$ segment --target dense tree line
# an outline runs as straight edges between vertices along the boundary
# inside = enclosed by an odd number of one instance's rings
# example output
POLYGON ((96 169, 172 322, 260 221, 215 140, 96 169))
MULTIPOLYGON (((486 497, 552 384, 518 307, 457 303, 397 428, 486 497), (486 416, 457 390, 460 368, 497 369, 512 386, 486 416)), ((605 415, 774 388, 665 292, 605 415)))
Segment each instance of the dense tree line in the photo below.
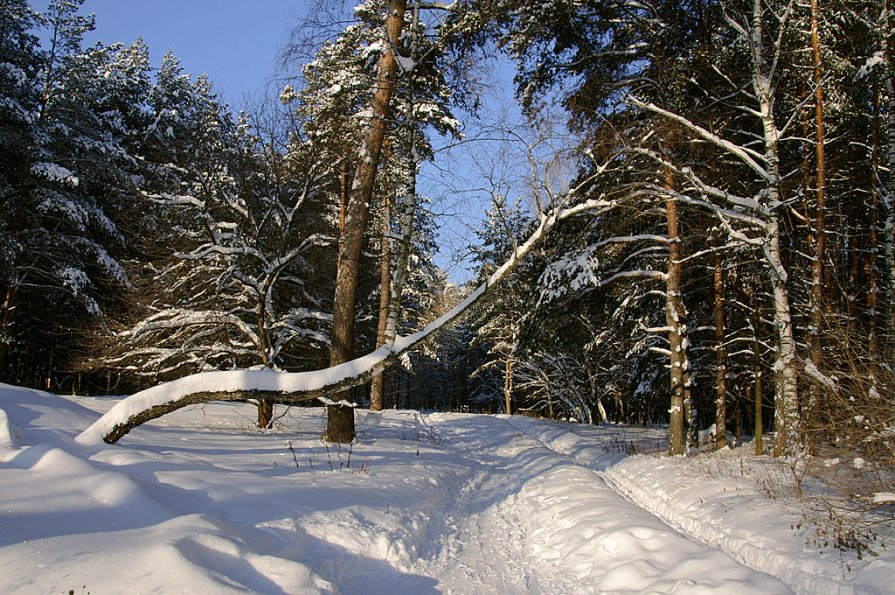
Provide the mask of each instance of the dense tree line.
MULTIPOLYGON (((818 440, 844 440, 892 454, 892 356, 895 351, 895 24, 887 0, 801 4, 788 0, 689 1, 685 2, 462 0, 450 4, 370 0, 356 7, 353 23, 316 47, 295 84, 251 114, 232 115, 202 76, 192 81, 169 54, 153 72, 144 45, 83 48, 80 39, 94 22, 77 14, 78 2, 53 2, 47 15, 35 15, 22 0, 3 0, 0 125, 0 241, 4 245, 1 373, 5 381, 43 386, 54 370, 77 369, 122 380, 127 388, 203 370, 255 367, 303 371, 338 364, 421 327, 462 297, 432 262, 435 227, 415 182, 423 161, 434 159, 433 134, 456 136, 460 127, 451 110, 476 104, 463 67, 496 48, 516 62, 517 96, 537 135, 559 114, 578 142, 552 155, 529 143, 529 188, 517 198, 495 190, 485 223, 471 243, 480 283, 516 253, 530 233, 565 208, 537 249, 488 292, 469 317, 444 331, 373 385, 373 409, 394 405, 534 413, 589 422, 669 423, 672 453, 695 446, 696 430, 715 422, 717 446, 726 444, 727 431, 756 435, 773 428, 777 455, 815 447, 818 440), (38 45, 35 27, 49 28, 51 48, 38 45), (559 160, 571 174, 556 174, 559 160)), ((367 388, 331 401, 331 438, 351 440, 353 413, 339 402, 367 401, 367 388)), ((259 402, 259 424, 270 423, 270 408, 259 402)))
MULTIPOLYGON (((614 420, 671 421, 672 453, 693 444, 695 430, 715 421, 720 429, 759 434, 767 426, 776 429, 775 453, 794 452, 820 438, 871 442, 891 454, 893 304, 881 298, 894 290, 892 185, 893 92, 892 11, 886 2, 808 4, 775 0, 668 2, 467 1, 456 11, 457 51, 465 54, 494 42, 517 62, 517 97, 533 119, 562 108, 578 136, 582 177, 608 161, 611 165, 577 201, 603 197, 616 205, 612 212, 554 233, 518 297, 529 309, 515 350, 519 358, 590 356, 588 374, 596 388, 589 405, 614 420)), ((522 404, 544 411, 550 404, 516 380, 522 404)), ((725 431, 717 432, 719 446, 725 443, 725 431)))
POLYGON ((78 371, 95 382, 117 384, 120 391, 202 370, 260 366, 306 369, 320 367, 320 350, 328 344, 331 292, 329 263, 335 240, 333 208, 325 203, 324 187, 332 168, 289 112, 270 102, 249 114, 234 115, 216 95, 207 77, 190 78, 170 51, 157 69, 151 68, 146 44, 82 47, 82 35, 95 27, 93 18, 78 15, 80 1, 51 2, 46 15, 33 12, 26 2, 10 0, 2 6, 3 217, 0 226, 3 248, 2 376, 5 381, 60 390, 78 371), (42 47, 35 35, 42 30, 51 47, 42 47))

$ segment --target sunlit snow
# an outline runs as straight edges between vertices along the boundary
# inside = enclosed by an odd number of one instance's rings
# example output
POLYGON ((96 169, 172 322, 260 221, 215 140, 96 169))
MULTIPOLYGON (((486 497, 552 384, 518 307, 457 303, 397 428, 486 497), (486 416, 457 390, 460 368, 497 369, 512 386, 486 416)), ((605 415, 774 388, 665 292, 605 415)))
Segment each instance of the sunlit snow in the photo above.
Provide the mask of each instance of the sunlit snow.
MULTIPOLYGON (((564 424, 518 417, 388 411, 380 416, 357 410, 358 440, 350 447, 321 442, 326 417, 321 407, 284 409, 275 429, 261 434, 253 428, 254 409, 248 405, 218 403, 179 411, 134 430, 124 445, 78 444, 73 438, 119 400, 115 398, 62 397, 0 384, 0 580, 6 593, 112 592, 407 593, 557 593, 660 592, 789 593, 885 592, 895 571, 895 557, 888 553, 845 569, 837 553, 817 554, 790 525, 795 516, 739 476, 743 463, 732 450, 711 460, 626 454, 664 449, 664 430, 607 425, 564 424)), ((892 494, 881 493, 878 502, 889 502, 892 494)))

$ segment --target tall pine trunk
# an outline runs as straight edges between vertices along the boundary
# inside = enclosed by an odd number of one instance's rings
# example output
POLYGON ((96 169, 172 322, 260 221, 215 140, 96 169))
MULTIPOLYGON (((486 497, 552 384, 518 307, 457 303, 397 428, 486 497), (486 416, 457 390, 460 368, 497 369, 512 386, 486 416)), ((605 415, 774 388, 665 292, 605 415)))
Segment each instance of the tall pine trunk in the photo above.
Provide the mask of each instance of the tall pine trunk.
POLYGON ((716 407, 716 428, 715 433, 717 450, 727 447, 726 433, 727 407, 727 359, 725 321, 725 295, 724 262, 720 254, 716 253, 714 268, 714 302, 716 353, 716 376, 715 383, 716 397, 715 401, 716 407))
POLYGON ((14 281, 7 287, 2 307, 2 314, 0 314, 0 333, 2 333, 3 339, 0 343, 0 378, 4 377, 11 382, 13 378, 11 371, 6 370, 9 366, 11 339, 11 329, 13 320, 16 291, 17 286, 14 281))
MULTIPOLYGON (((815 253, 810 298, 810 309, 811 329, 809 335, 810 356, 813 366, 822 369, 822 354, 821 333, 824 322, 825 272, 824 268, 825 246, 826 175, 823 100, 822 61, 818 21, 819 17, 818 0, 811 0, 811 40, 814 63, 815 105, 815 128, 816 186, 815 253)), ((811 424, 816 426, 820 406, 818 390, 811 390, 807 414, 811 420, 811 424)), ((813 437, 805 436, 809 445, 813 448, 813 437)))
MULTIPOLYGON (((407 166, 405 203, 401 219, 401 243, 395 270, 391 269, 391 250, 383 249, 380 284, 382 293, 380 301, 379 323, 377 335, 377 346, 393 345, 397 335, 397 327, 401 312, 401 297, 407 278, 417 200, 416 181, 418 165, 416 129, 416 120, 414 116, 414 79, 410 76, 406 109, 409 153, 410 157, 407 166)), ((382 394, 384 383, 380 376, 373 380, 371 391, 371 411, 382 411, 382 394)), ((390 246, 390 214, 387 207, 387 216, 383 231, 383 246, 390 246)), ((416 33, 419 22, 420 4, 417 0, 414 6, 411 30, 416 33)), ((418 41, 416 35, 412 41, 412 53, 411 57, 415 62, 418 58, 418 41)))
POLYGON ((880 91, 876 86, 874 93, 873 129, 871 143, 871 167, 870 172, 871 200, 868 226, 869 230, 867 255, 865 270, 868 286, 866 297, 867 310, 870 314, 868 322, 869 335, 868 342, 869 353, 875 355, 879 353, 879 344, 877 335, 879 282, 877 271, 879 250, 878 241, 878 217, 880 193, 877 174, 879 170, 879 116, 881 104, 880 91))
MULTIPOLYGON (((674 455, 684 454, 688 445, 687 428, 692 425, 692 413, 690 403, 689 366, 687 354, 686 313, 681 294, 681 284, 682 270, 677 205, 673 197, 669 196, 665 203, 668 241, 668 268, 666 278, 666 324, 669 329, 668 334, 670 358, 671 402, 669 412, 669 454, 674 455)), ((666 189, 673 190, 673 178, 670 170, 666 167, 665 174, 666 189)))
MULTIPOLYGON (((350 360, 354 353, 354 329, 358 282, 359 265, 368 224, 370 205, 383 142, 388 124, 388 119, 397 68, 397 62, 394 50, 398 45, 403 27, 407 0, 390 0, 385 24, 387 41, 379 60, 375 91, 371 100, 372 116, 365 129, 347 207, 342 246, 340 251, 333 308, 332 341, 330 356, 330 367, 350 360)), ((327 439, 332 442, 349 443, 355 438, 354 412, 350 405, 337 403, 328 407, 327 439)), ((335 395, 334 401, 347 402, 352 392, 345 391, 335 395)))
POLYGON ((507 354, 505 357, 504 382, 504 388, 505 410, 507 415, 512 415, 513 372, 513 358, 512 354, 507 354))
POLYGON ((340 165, 340 181, 339 204, 339 228, 337 262, 337 271, 341 264, 341 257, 345 233, 345 225, 349 191, 348 181, 349 167, 348 155, 344 155, 340 165))

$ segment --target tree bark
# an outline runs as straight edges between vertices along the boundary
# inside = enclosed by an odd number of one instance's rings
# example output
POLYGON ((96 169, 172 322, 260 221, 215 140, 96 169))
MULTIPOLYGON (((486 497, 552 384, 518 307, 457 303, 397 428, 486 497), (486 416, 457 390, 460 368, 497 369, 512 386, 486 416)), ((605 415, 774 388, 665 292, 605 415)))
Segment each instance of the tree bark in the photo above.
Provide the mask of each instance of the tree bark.
MULTIPOLYGON (((681 279, 682 275, 681 252, 677 211, 677 204, 674 198, 670 196, 666 199, 666 220, 669 245, 668 268, 666 279, 666 324, 669 328, 668 334, 670 357, 671 402, 670 407, 669 454, 674 455, 684 454, 687 446, 687 427, 692 424, 689 418, 692 414, 690 403, 689 366, 687 351, 686 313, 681 294, 681 279)), ((673 185, 672 172, 666 168, 665 174, 666 188, 671 191, 673 185)))
MULTIPOLYGON (((258 337, 259 343, 258 347, 263 365, 267 368, 271 366, 269 344, 265 312, 265 297, 268 293, 269 287, 265 287, 260 293, 260 297, 256 312, 257 317, 258 337)), ((273 405, 270 401, 263 397, 259 397, 257 401, 257 423, 259 430, 267 429, 271 425, 273 417, 273 405)))
POLYGON ((769 259, 772 266, 772 285, 774 305, 774 317, 777 328, 778 347, 775 368, 778 373, 778 389, 775 395, 775 434, 774 455, 796 454, 799 449, 799 417, 796 344, 794 339, 785 272, 782 266, 778 223, 775 220, 771 226, 769 237, 769 259))
POLYGON ((885 298, 886 305, 885 328, 885 361, 893 361, 895 357, 895 175, 891 175, 895 168, 895 16, 888 0, 884 0, 881 13, 882 17, 881 27, 886 71, 885 81, 888 103, 886 111, 887 155, 886 162, 889 169, 888 184, 884 197, 884 205, 886 209, 886 220, 884 226, 884 248, 885 268, 889 276, 885 298))
POLYGON ((753 347, 754 408, 754 427, 755 455, 762 455, 764 450, 763 443, 763 378, 761 354, 761 343, 759 337, 759 332, 761 321, 761 311, 760 307, 756 307, 753 312, 752 323, 754 336, 753 347))
MULTIPOLYGON (((386 46, 380 57, 375 91, 371 99, 372 117, 365 130, 347 208, 342 247, 340 253, 333 310, 332 343, 330 354, 330 367, 352 359, 354 344, 354 323, 357 294, 359 266, 368 223, 370 204, 388 119, 397 66, 395 51, 403 29, 406 0, 389 0, 386 22, 386 46)), ((347 402, 328 406, 327 440, 342 443, 352 442, 355 436, 353 407, 347 405, 351 393, 347 391, 334 396, 334 401, 347 402)))
POLYGON ((340 182, 339 205, 339 233, 337 259, 337 272, 341 265, 341 257, 344 240, 346 215, 349 191, 348 182, 349 164, 347 154, 342 160, 340 167, 340 182))
MULTIPOLYGON (((387 193, 383 207, 380 264, 380 299, 377 330, 377 348, 386 344, 386 330, 388 326, 391 296, 391 231, 390 220, 391 216, 389 196, 387 193)), ((373 378, 371 384, 370 411, 379 412, 383 410, 384 375, 380 375, 373 378)))
MULTIPOLYGON (((814 63, 814 79, 815 87, 816 181, 815 257, 812 273, 811 300, 810 309, 811 329, 809 335, 811 361, 818 369, 822 368, 822 355, 821 332, 824 316, 824 282, 826 186, 824 134, 822 62, 818 20, 819 16, 818 0, 811 0, 811 40, 814 63)), ((807 414, 815 425, 818 412, 820 395, 817 390, 812 390, 810 395, 807 414)), ((806 436, 809 445, 813 445, 813 437, 806 436)))
MULTIPOLYGON (((774 314, 778 335, 778 348, 775 368, 779 374, 778 390, 775 395, 775 456, 794 454, 799 450, 799 411, 797 373, 798 360, 792 325, 788 288, 788 276, 783 264, 780 236, 780 224, 778 212, 783 207, 779 148, 780 130, 776 125, 774 108, 776 91, 775 82, 766 70, 764 30, 763 26, 764 12, 762 0, 753 0, 752 42, 753 62, 753 87, 759 106, 759 113, 763 131, 764 158, 769 176, 766 190, 767 214, 765 257, 768 263, 774 303, 774 314)), ((783 48, 775 47, 775 52, 781 52, 783 48)))
POLYGON ((877 332, 879 283, 877 271, 879 250, 878 241, 878 214, 880 198, 880 192, 877 174, 879 170, 879 134, 880 92, 878 86, 874 91, 873 129, 871 143, 871 168, 870 173, 871 201, 868 226, 869 230, 867 257, 865 268, 866 277, 868 281, 868 288, 866 298, 867 309, 870 314, 868 322, 869 332, 868 347, 871 354, 879 354, 879 345, 877 332))
POLYGON ((505 356, 504 383, 505 410, 507 415, 512 415, 512 402, 513 380, 513 362, 511 353, 505 356))
POLYGON ((724 305, 725 295, 724 262, 720 254, 716 253, 714 269, 714 303, 715 325, 716 355, 716 377, 715 381, 716 397, 715 401, 716 407, 716 429, 715 433, 716 443, 716 448, 720 450, 727 446, 726 431, 727 409, 726 405, 727 401, 727 352, 725 344, 725 318, 724 305))
MULTIPOLYGON (((10 331, 12 324, 14 312, 16 289, 16 285, 14 281, 7 288, 2 306, 2 315, 0 315, 0 330, 6 338, 0 344, 0 378, 6 375, 9 358, 10 346, 9 340, 11 339, 10 331)), ((13 374, 9 374, 10 379, 13 374)))

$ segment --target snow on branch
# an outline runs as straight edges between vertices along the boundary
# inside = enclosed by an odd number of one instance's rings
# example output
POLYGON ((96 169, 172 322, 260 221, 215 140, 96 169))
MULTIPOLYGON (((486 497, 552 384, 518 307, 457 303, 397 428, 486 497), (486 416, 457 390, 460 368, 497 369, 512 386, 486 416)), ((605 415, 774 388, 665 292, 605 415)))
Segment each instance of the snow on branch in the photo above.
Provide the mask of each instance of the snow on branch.
MULTIPOLYGON (((392 346, 384 346, 366 355, 333 367, 311 372, 280 372, 269 369, 204 372, 188 376, 141 391, 121 401, 77 437, 77 441, 84 444, 115 443, 137 426, 186 406, 212 401, 242 401, 252 398, 264 398, 274 402, 292 404, 318 399, 368 382, 398 360, 407 352, 462 315, 485 295, 491 287, 499 283, 518 263, 535 248, 558 222, 571 215, 564 208, 571 196, 567 196, 551 213, 541 215, 538 226, 524 243, 481 285, 453 308, 414 334, 397 338, 392 346)), ((579 207, 570 207, 576 215, 585 212, 579 207)), ((593 203, 593 209, 609 207, 600 203, 593 203)))
POLYGON ((772 182, 772 175, 755 159, 764 159, 761 155, 747 147, 737 145, 701 127, 683 116, 659 107, 652 103, 646 103, 630 95, 628 99, 633 105, 660 115, 677 122, 698 135, 704 140, 713 144, 735 156, 748 166, 767 182, 772 182))

